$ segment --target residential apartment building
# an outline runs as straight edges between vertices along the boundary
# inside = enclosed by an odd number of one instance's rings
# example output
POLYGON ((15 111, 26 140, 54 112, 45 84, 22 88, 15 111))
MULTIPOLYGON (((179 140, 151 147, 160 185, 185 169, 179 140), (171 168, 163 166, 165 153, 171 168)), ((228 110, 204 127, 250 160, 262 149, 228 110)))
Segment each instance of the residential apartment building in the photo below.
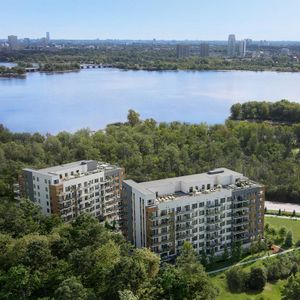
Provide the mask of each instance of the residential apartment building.
POLYGON ((228 57, 235 57, 236 55, 236 38, 234 34, 230 34, 228 38, 228 42, 227 51, 228 57))
POLYGON ((8 38, 8 43, 10 50, 17 50, 19 46, 18 41, 18 37, 14 35, 9 35, 8 38))
POLYGON ((44 213, 48 215, 53 214, 60 215, 65 221, 69 221, 83 213, 88 213, 102 220, 115 221, 119 220, 120 197, 124 172, 122 168, 112 165, 92 160, 85 160, 37 170, 29 169, 24 169, 23 174, 20 178, 20 192, 23 197, 27 197, 32 201, 39 205, 44 213))
POLYGON ((209 255, 213 253, 221 255, 226 244, 229 251, 234 242, 240 241, 245 248, 253 241, 263 237, 264 223, 264 187, 250 180, 241 174, 225 168, 221 168, 205 173, 147 182, 137 183, 132 180, 124 180, 122 191, 123 219, 123 230, 128 239, 137 247, 149 247, 155 252, 161 255, 162 259, 168 259, 179 254, 184 241, 190 241, 199 255, 203 250, 209 255))
POLYGON ((201 43, 199 47, 200 48, 200 52, 199 50, 200 57, 208 57, 209 55, 209 44, 205 43, 201 43))
POLYGON ((185 58, 190 56, 191 54, 191 49, 190 45, 177 45, 176 48, 176 54, 177 58, 185 58))
POLYGON ((246 55, 247 48, 247 44, 246 40, 241 40, 239 43, 239 56, 241 57, 245 57, 246 55))

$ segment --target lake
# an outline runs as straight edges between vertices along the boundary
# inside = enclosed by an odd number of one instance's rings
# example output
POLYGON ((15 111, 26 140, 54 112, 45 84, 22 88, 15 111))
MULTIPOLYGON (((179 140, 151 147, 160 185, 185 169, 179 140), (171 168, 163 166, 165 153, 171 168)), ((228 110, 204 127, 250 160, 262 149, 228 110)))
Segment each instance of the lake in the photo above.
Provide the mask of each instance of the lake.
POLYGON ((127 112, 130 108, 140 112, 142 119, 151 117, 158 121, 180 121, 192 123, 208 122, 208 124, 221 123, 229 116, 230 107, 233 103, 251 100, 268 100, 273 101, 285 98, 294 101, 300 101, 300 73, 253 72, 239 71, 171 71, 156 72, 142 71, 125 71, 114 69, 88 69, 77 72, 58 74, 29 73, 26 79, 0 79, 0 122, 13 131, 26 132, 56 133, 63 130, 74 132, 79 129, 88 127, 93 130, 105 128, 107 124, 126 120, 127 112))

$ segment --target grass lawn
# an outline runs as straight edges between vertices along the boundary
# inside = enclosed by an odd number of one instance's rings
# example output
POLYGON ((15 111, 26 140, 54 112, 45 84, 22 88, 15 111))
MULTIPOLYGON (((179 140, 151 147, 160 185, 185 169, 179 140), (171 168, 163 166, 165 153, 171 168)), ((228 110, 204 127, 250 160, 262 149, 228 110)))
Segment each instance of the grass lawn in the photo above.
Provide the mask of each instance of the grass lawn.
POLYGON ((265 216, 265 224, 268 223, 273 227, 277 229, 278 229, 283 226, 285 226, 289 232, 291 229, 293 236, 294 243, 295 242, 299 240, 300 240, 300 220, 295 220, 276 217, 271 217, 265 216))
MULTIPOLYGON (((280 293, 281 289, 286 282, 286 280, 280 280, 276 282, 272 283, 267 283, 263 291, 259 293, 232 293, 228 290, 226 280, 225 272, 221 272, 223 273, 214 274, 210 276, 215 286, 219 288, 220 292, 216 300, 257 300, 261 297, 266 300, 281 300, 281 295, 280 293)), ((284 226, 293 233, 293 238, 294 242, 300 240, 300 220, 295 220, 282 218, 272 217, 265 216, 265 223, 269 223, 273 227, 277 229, 284 226)), ((262 261, 258 261, 241 267, 248 271, 254 266, 258 266, 262 265, 262 261)), ((253 257, 250 255, 242 259, 245 261, 253 257)), ((258 253, 256 257, 263 256, 264 253, 258 253)))
MULTIPOLYGON (((215 286, 219 288, 220 292, 216 300, 250 300, 254 300, 259 299, 262 295, 264 298, 264 300, 280 300, 281 296, 280 291, 283 285, 285 284, 286 280, 280 280, 275 283, 267 283, 263 291, 254 293, 232 293, 228 290, 226 280, 225 273, 221 273, 216 275, 211 275, 211 279, 215 286)), ((248 266, 242 267, 246 270, 250 270, 251 266, 257 266, 261 265, 261 262, 257 262, 248 266)))

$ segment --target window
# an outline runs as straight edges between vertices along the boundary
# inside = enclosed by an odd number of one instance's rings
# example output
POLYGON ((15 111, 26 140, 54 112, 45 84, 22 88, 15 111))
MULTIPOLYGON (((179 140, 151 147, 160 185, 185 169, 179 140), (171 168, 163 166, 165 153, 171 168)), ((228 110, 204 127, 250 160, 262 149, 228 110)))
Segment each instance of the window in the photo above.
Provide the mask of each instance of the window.
POLYGON ((68 173, 65 173, 65 177, 68 177, 68 173))
POLYGON ((39 178, 37 176, 36 180, 39 182, 39 178))
POLYGON ((47 209, 47 213, 51 212, 50 211, 48 207, 47 209))
POLYGON ((197 204, 192 204, 192 209, 197 209, 197 204))
POLYGON ((48 199, 48 194, 46 194, 46 199, 48 199))
POLYGON ((35 176, 31 177, 34 179, 32 180, 35 180, 35 176))
POLYGON ((47 184, 47 179, 44 180, 45 184, 47 184))
POLYGON ((45 186, 45 191, 48 192, 48 188, 46 187, 45 186))
POLYGON ((49 206, 49 202, 47 200, 47 206, 49 206))

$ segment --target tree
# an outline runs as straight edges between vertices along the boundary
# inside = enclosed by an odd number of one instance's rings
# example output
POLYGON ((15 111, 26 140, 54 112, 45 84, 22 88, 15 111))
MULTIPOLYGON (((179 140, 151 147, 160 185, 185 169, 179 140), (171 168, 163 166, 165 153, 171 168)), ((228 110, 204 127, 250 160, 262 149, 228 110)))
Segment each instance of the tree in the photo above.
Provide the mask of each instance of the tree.
POLYGON ((184 285, 184 298, 189 299, 206 299, 211 300, 216 298, 218 291, 213 285, 205 272, 203 266, 199 262, 197 258, 196 254, 191 244, 186 241, 183 245, 182 251, 180 255, 176 261, 176 268, 179 272, 180 278, 184 285))
POLYGON ((232 260, 235 261, 239 261, 241 259, 242 255, 242 245, 240 241, 237 241, 233 243, 232 250, 232 260))
POLYGON ((119 299, 122 300, 138 300, 138 298, 131 292, 133 291, 128 290, 125 290, 117 292, 119 293, 119 299))
POLYGON ((0 298, 7 299, 26 299, 30 298, 33 292, 40 287, 41 282, 40 281, 39 274, 35 273, 31 274, 29 268, 22 265, 17 265, 12 267, 8 270, 7 274, 1 277, 1 285, 0 298))
POLYGON ((55 292, 55 299, 60 300, 74 300, 72 299, 80 300, 84 300, 88 299, 88 293, 86 289, 85 289, 80 281, 80 280, 73 276, 72 276, 61 283, 55 292))
POLYGON ((280 227, 278 232, 281 239, 283 240, 285 237, 287 233, 287 231, 286 227, 282 227, 284 226, 280 227))
POLYGON ((229 257, 229 254, 227 244, 225 244, 224 249, 224 251, 222 255, 222 260, 226 261, 229 257))
POLYGON ((231 118, 234 120, 239 120, 242 116, 242 105, 239 103, 232 105, 231 108, 231 118))
POLYGON ((226 279, 228 287, 232 292, 241 292, 243 291, 245 287, 245 283, 247 275, 240 266, 235 266, 231 268, 226 272, 226 279))
POLYGON ((293 236, 291 231, 288 231, 284 242, 284 246, 288 248, 292 247, 293 245, 293 236))
POLYGON ((208 260, 205 250, 202 250, 201 252, 201 256, 200 260, 202 265, 205 266, 207 266, 208 262, 208 260))
POLYGON ((246 282, 247 287, 253 290, 257 290, 259 291, 263 290, 264 287, 267 281, 267 276, 266 271, 264 268, 258 267, 252 267, 251 270, 246 282))
POLYGON ((297 275, 292 275, 284 286, 281 293, 282 295, 282 299, 285 300, 299 300, 300 298, 300 273, 295 274, 297 275))
POLYGON ((127 120, 128 118, 128 122, 131 126, 135 126, 137 125, 141 123, 139 122, 141 122, 139 118, 140 116, 140 114, 131 109, 128 111, 127 120))

